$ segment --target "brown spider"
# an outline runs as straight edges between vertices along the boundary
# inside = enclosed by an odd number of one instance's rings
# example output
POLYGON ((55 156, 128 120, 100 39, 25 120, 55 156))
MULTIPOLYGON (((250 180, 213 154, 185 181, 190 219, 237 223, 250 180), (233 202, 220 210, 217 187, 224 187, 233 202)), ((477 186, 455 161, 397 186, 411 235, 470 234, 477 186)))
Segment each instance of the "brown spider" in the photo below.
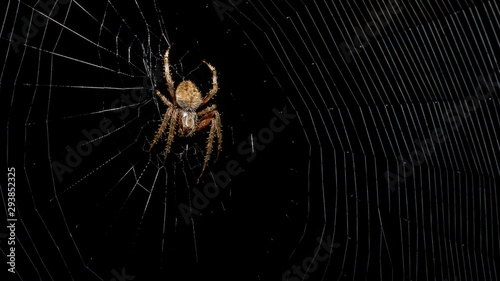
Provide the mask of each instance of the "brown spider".
POLYGON ((204 128, 209 125, 211 125, 207 143, 207 148, 203 166, 201 173, 199 177, 203 174, 213 149, 214 137, 217 137, 218 146, 217 157, 221 149, 222 139, 220 114, 216 109, 216 104, 212 105, 198 112, 196 111, 204 105, 217 93, 218 87, 216 70, 212 65, 204 61, 203 62, 209 67, 212 72, 212 88, 206 96, 202 98, 200 91, 194 83, 188 80, 180 83, 174 93, 174 83, 170 74, 169 56, 170 46, 164 56, 164 72, 168 89, 172 102, 171 102, 157 89, 156 94, 163 102, 167 107, 163 120, 154 138, 149 150, 150 151, 159 140, 166 128, 168 127, 168 134, 165 149, 165 160, 170 150, 175 134, 184 137, 191 137, 195 132, 204 128))

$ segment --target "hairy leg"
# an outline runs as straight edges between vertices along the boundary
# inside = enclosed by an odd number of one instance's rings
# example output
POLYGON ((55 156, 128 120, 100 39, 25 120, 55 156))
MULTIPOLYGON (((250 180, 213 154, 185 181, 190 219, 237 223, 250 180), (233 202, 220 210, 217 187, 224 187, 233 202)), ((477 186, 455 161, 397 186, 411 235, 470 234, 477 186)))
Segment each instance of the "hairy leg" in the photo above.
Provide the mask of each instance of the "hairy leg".
POLYGON ((214 67, 210 64, 204 61, 203 61, 210 69, 212 72, 212 88, 203 100, 200 106, 202 106, 208 102, 217 92, 218 90, 217 73, 215 67, 214 67))
POLYGON ((215 119, 216 125, 215 123, 218 147, 216 159, 217 161, 220 152, 222 149, 222 127, 220 115, 218 111, 214 111, 215 113, 215 119))
POLYGON ((203 110, 198 112, 197 115, 199 116, 203 116, 210 112, 214 111, 215 110, 217 106, 215 104, 211 106, 206 108, 203 110))
POLYGON ((204 162, 201 173, 199 177, 201 177, 206 167, 211 155, 213 151, 213 145, 214 139, 216 136, 218 145, 217 158, 222 148, 222 138, 221 125, 220 116, 218 111, 213 111, 204 116, 202 119, 206 116, 210 116, 200 122, 196 130, 200 130, 207 126, 211 124, 209 135, 207 142, 207 147, 204 162))
POLYGON ((170 120, 168 137, 167 138, 167 142, 165 148, 165 154, 164 159, 166 159, 168 154, 170 151, 171 145, 173 141, 174 136, 176 127, 177 125, 178 111, 176 110, 174 110, 170 120))
POLYGON ((169 92, 171 96, 172 101, 174 105, 177 105, 177 101, 176 103, 174 88, 175 89, 173 80, 171 75, 169 61, 169 57, 170 45, 164 55, 164 72, 168 88, 169 92))
POLYGON ((173 106, 172 105, 172 104, 164 95, 163 96, 159 90, 156 90, 156 95, 161 99, 163 103, 169 107, 173 106))
POLYGON ((153 147, 158 141, 161 137, 163 133, 167 126, 169 120, 172 114, 173 109, 171 108, 173 107, 169 107, 165 113, 163 117, 163 120, 158 130, 150 147, 149 150, 150 152, 153 147))

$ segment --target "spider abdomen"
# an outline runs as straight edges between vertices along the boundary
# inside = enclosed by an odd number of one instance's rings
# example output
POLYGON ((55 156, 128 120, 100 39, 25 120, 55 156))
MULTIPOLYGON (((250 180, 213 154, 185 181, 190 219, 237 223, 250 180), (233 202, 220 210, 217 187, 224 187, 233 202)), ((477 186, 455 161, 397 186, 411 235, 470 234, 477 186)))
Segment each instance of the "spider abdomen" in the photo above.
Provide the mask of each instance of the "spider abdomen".
POLYGON ((199 107, 203 100, 200 92, 196 85, 192 82, 188 80, 189 81, 184 81, 179 84, 177 88, 175 93, 177 102, 180 107, 184 109, 191 110, 195 110, 199 107))
POLYGON ((187 134, 195 129, 197 125, 197 116, 196 112, 186 111, 182 110, 180 114, 180 121, 181 125, 179 129, 181 135, 187 135, 187 134))

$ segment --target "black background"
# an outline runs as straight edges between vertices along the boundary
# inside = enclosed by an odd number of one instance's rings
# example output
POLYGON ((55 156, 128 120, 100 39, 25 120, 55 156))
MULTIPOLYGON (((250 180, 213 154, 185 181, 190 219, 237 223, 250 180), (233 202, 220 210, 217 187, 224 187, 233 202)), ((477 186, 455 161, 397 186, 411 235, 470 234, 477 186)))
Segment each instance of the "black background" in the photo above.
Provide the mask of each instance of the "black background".
MULTIPOLYGON (((7 55, 1 84, 2 104, 10 105, 6 124, 7 166, 16 168, 18 216, 17 276, 11 280, 111 280, 123 268, 137 280, 194 280, 198 279, 239 280, 285 280, 284 272, 313 254, 318 238, 334 234, 334 242, 341 245, 307 277, 311 280, 453 280, 453 275, 468 280, 495 280, 491 262, 498 261, 498 217, 496 183, 498 172, 483 177, 481 164, 446 165, 456 155, 474 153, 474 144, 453 135, 450 149, 441 147, 429 163, 391 195, 383 178, 385 170, 397 171, 397 156, 411 153, 404 145, 411 140, 428 138, 429 134, 418 129, 443 117, 426 106, 436 102, 444 105, 461 100, 468 93, 465 87, 440 95, 429 89, 433 83, 421 78, 434 71, 443 74, 442 83, 460 84, 450 75, 457 70, 491 74, 489 65, 473 65, 457 57, 450 66, 434 53, 425 51, 430 67, 419 73, 416 61, 390 60, 377 48, 370 49, 371 60, 361 55, 356 63, 345 63, 336 45, 330 42, 319 48, 329 35, 339 44, 352 28, 320 23, 327 11, 314 9, 316 2, 304 3, 300 1, 243 2, 224 12, 222 21, 212 1, 141 2, 123 1, 116 3, 81 1, 73 3, 64 27, 49 21, 46 33, 39 31, 19 53, 5 53, 9 46, 7 32, 2 33, 1 50, 7 55), (110 110, 112 102, 131 91, 112 88, 142 87, 145 75, 154 79, 156 88, 166 92, 163 79, 144 70, 161 68, 161 57, 170 44, 174 81, 193 80, 205 94, 209 90, 211 74, 201 60, 209 61, 218 71, 220 90, 214 99, 223 121, 223 151, 197 183, 205 149, 206 131, 189 140, 175 139, 172 153, 163 164, 162 143, 149 154, 149 145, 165 108, 151 92, 121 120, 125 110, 110 110), (96 129, 103 118, 109 118, 118 129, 107 136, 59 183, 49 163, 65 161, 67 145, 74 147, 83 139, 82 130, 96 129), (200 190, 233 159, 244 170, 187 225, 178 206, 192 202, 195 187, 200 190), (250 163, 237 147, 267 128, 276 111, 285 109, 296 116, 250 163), (419 216, 444 201, 443 206, 463 214, 464 220, 442 213, 432 222, 419 216), (460 250, 466 244, 470 254, 460 260, 443 259, 442 254, 460 250), (463 266, 479 258, 470 252, 482 254, 486 265, 463 266), (448 203, 443 197, 456 193, 464 202, 448 203), (431 237, 442 242, 443 252, 428 245, 431 237), (395 135, 376 135, 393 126, 395 135), (485 217, 477 215, 482 207, 492 211, 485 217), (491 194, 487 203, 476 197, 491 194), (97 89, 79 88, 71 85, 90 86, 97 89), (326 66, 322 72, 315 67, 319 64, 326 66), (131 63, 125 62, 130 49, 131 63), (490 234, 488 241, 478 238, 490 234), (384 113, 389 104, 393 110, 384 113), (381 138, 380 145, 371 144, 381 138)), ((421 52, 425 48, 412 41, 410 30, 440 22, 478 5, 484 19, 488 18, 481 1, 417 4, 406 0, 408 10, 370 44, 392 44, 389 53, 395 56, 421 52)), ((16 2, 10 1, 4 28, 22 33, 22 16, 30 17, 34 1, 23 1, 16 14, 16 2)), ((359 19, 357 26, 366 26, 368 12, 374 9, 369 2, 354 1, 334 19, 359 19)), ((449 23, 450 30, 436 28, 433 44, 461 29, 449 23)), ((478 121, 476 127, 497 133, 499 124, 478 121)), ((481 29, 474 26, 463 36, 474 42, 481 29)), ((65 21, 66 3, 53 18, 59 22, 65 21)), ((472 54, 475 50, 449 45, 455 53, 472 54)), ((489 101, 495 115, 499 100, 489 101)), ((486 143, 498 155, 498 143, 486 143)), ((485 30, 493 39, 498 30, 485 30)), ((483 53, 483 61, 497 61, 483 53)), ((470 24, 465 16, 456 20, 470 24)))

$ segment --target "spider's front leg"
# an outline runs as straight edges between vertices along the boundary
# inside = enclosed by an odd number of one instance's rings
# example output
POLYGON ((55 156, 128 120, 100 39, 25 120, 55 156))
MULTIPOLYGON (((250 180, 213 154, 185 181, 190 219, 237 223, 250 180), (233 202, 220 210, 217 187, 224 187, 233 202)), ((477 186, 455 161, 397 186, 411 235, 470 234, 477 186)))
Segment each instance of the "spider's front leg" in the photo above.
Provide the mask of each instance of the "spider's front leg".
POLYGON ((217 73, 215 67, 205 61, 203 61, 210 69, 212 72, 212 88, 209 92, 205 97, 200 105, 201 106, 202 106, 208 102, 217 92, 218 90, 217 73))
POLYGON ((169 107, 172 107, 172 103, 163 95, 161 93, 159 90, 156 90, 156 95, 161 99, 163 103, 169 107))
POLYGON ((169 92, 174 105, 177 105, 175 94, 174 89, 175 91, 174 83, 171 75, 169 61, 169 59, 170 45, 164 55, 164 65, 163 63, 164 69, 164 73, 166 80, 169 92))

